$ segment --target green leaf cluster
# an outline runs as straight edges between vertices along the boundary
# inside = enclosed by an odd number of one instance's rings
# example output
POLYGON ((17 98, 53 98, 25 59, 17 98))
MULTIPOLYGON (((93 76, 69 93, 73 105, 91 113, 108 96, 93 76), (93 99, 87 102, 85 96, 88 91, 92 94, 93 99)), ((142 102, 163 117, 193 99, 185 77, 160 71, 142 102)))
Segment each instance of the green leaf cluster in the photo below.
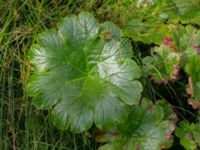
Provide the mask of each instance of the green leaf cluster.
POLYGON ((184 26, 176 24, 178 25, 171 25, 171 31, 169 35, 164 37, 162 42, 159 46, 155 46, 151 51, 151 56, 146 56, 148 57, 143 58, 143 62, 145 74, 150 76, 150 79, 154 80, 157 83, 166 83, 173 82, 179 79, 179 72, 182 68, 188 76, 187 94, 190 95, 188 102, 195 109, 200 107, 200 97, 199 93, 200 89, 199 87, 200 79, 200 70, 198 66, 200 65, 200 56, 199 58, 200 50, 200 31, 194 27, 190 25, 184 26))
POLYGON ((148 76, 149 74, 151 78, 151 79, 158 83, 167 83, 170 81, 174 81, 178 79, 179 67, 180 62, 181 58, 180 59, 180 54, 172 49, 170 47, 163 44, 158 47, 153 48, 151 56, 147 56, 142 60, 144 65, 144 70, 148 76))
POLYGON ((187 94, 188 94, 191 96, 189 100, 188 98, 188 103, 195 109, 200 107, 200 99, 199 95, 200 91, 199 85, 200 77, 200 70, 198 66, 200 65, 200 59, 199 54, 200 38, 200 31, 194 27, 190 25, 188 25, 184 27, 180 25, 175 28, 179 30, 174 30, 173 34, 171 35, 171 39, 173 39, 173 42, 176 48, 180 53, 182 58, 180 66, 186 73, 188 77, 188 81, 187 94))
POLYGON ((172 145, 173 141, 173 137, 172 134, 175 128, 175 122, 171 121, 176 118, 176 116, 172 116, 167 113, 168 112, 172 112, 172 110, 166 103, 160 102, 156 104, 154 104, 147 99, 143 99, 141 105, 137 106, 133 106, 132 110, 127 119, 122 123, 118 125, 116 131, 112 131, 114 135, 107 139, 106 140, 107 134, 99 136, 97 140, 103 141, 107 140, 107 141, 111 142, 99 148, 99 150, 120 150, 124 149, 129 150, 137 149, 144 150, 158 150, 166 148, 168 148, 172 145))
MULTIPOLYGON (((110 22, 99 23, 90 13, 82 12, 77 16, 73 15, 65 17, 59 24, 57 29, 53 29, 39 35, 36 44, 33 44, 29 53, 29 59, 33 66, 33 72, 28 82, 27 92, 33 99, 33 103, 36 108, 48 110, 53 123, 58 128, 64 130, 70 130, 74 133, 81 133, 88 130, 94 125, 104 133, 96 136, 97 141, 103 143, 98 150, 130 150, 134 149, 139 150, 157 150, 170 148, 173 143, 173 133, 176 127, 177 117, 169 104, 163 100, 153 103, 150 99, 142 97, 142 93, 143 87, 140 81, 141 77, 149 77, 157 83, 162 84, 166 84, 179 80, 179 72, 183 70, 186 74, 188 79, 187 89, 184 90, 188 96, 188 103, 195 109, 200 108, 200 67, 200 31, 195 27, 190 24, 184 26, 179 23, 189 24, 187 23, 197 24, 200 22, 198 15, 200 11, 196 1, 162 0, 161 1, 155 0, 137 0, 133 1, 123 1, 123 8, 130 8, 133 4, 136 9, 130 20, 126 22, 126 25, 122 31, 115 25, 110 22), (141 59, 142 66, 140 67, 133 59, 132 44, 129 38, 145 43, 152 43, 156 45, 151 48, 150 55, 141 59)), ((180 143, 187 149, 196 149, 200 144, 199 134, 200 132, 198 123, 192 125, 184 120, 176 130, 176 136, 180 138, 180 143)))
POLYGON ((194 124, 194 123, 191 124, 187 121, 185 120, 179 123, 179 127, 177 127, 176 132, 175 131, 176 136, 180 138, 180 144, 187 150, 196 150, 198 145, 200 148, 200 124, 198 123, 194 124))
POLYGON ((183 24, 198 24, 199 26, 200 18, 200 5, 198 0, 135 0, 132 4, 132 6, 133 4, 135 9, 130 18, 127 19, 125 26, 124 34, 128 37, 132 38, 137 41, 140 41, 146 43, 150 43, 161 44, 164 36, 169 36, 171 31, 171 25, 177 24, 180 22, 183 24))

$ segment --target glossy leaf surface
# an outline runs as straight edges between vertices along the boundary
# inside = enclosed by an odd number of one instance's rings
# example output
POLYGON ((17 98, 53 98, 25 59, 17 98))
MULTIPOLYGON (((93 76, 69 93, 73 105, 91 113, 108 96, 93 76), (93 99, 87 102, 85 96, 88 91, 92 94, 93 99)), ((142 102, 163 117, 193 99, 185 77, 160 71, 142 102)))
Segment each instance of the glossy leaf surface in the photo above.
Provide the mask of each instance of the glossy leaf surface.
POLYGON ((79 133, 89 129, 94 124, 101 129, 106 129, 111 127, 123 117, 127 115, 128 105, 138 104, 142 87, 139 81, 135 80, 141 77, 141 71, 137 64, 131 59, 132 55, 132 47, 130 41, 127 39, 122 39, 120 31, 114 24, 107 22, 103 24, 99 24, 91 14, 84 12, 76 16, 72 15, 65 18, 63 20, 59 25, 58 30, 51 30, 40 35, 36 44, 33 45, 30 51, 30 61, 35 66, 35 70, 28 83, 28 94, 33 97, 33 104, 40 109, 50 109, 53 122, 58 128, 65 129, 71 128, 69 129, 75 133, 79 133))

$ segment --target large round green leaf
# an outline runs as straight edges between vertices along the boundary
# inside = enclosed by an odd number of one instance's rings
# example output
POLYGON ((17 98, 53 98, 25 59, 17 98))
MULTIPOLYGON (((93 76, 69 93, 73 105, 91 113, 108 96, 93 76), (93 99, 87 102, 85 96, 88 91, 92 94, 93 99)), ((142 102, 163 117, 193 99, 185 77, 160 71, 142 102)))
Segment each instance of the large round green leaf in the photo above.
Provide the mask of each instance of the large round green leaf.
POLYGON ((72 15, 63 19, 63 20, 59 25, 59 30, 51 30, 40 35, 36 44, 33 45, 30 51, 30 60, 35 68, 34 72, 28 83, 28 94, 33 97, 33 104, 40 109, 50 109, 53 122, 58 128, 65 129, 70 128, 74 133, 79 133, 90 128, 94 122, 99 129, 105 129, 112 126, 112 125, 126 115, 129 110, 129 105, 138 104, 141 96, 142 87, 139 81, 135 80, 141 77, 141 71, 137 64, 131 59, 132 55, 132 49, 130 41, 127 39, 122 39, 120 31, 115 25, 109 22, 102 24, 97 23, 93 16, 88 13, 84 12, 77 16, 72 15))

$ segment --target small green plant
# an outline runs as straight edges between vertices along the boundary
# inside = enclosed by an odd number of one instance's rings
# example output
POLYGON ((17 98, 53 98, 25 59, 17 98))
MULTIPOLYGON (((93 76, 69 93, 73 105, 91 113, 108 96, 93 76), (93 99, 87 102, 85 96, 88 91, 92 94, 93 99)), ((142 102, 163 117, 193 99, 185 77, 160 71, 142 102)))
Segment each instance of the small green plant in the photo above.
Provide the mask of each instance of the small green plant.
MULTIPOLYGON (((115 149, 125 148, 134 149, 169 149, 173 150, 192 149, 196 150, 200 149, 199 143, 200 105, 200 55, 200 0, 194 0, 69 0, 65 1, 57 0, 0 0, 0 150, 80 150, 115 149), (67 94, 63 87, 70 81, 66 77, 76 78, 79 74, 63 67, 66 62, 75 64, 85 72, 83 82, 88 81, 89 77, 95 80, 99 76, 93 72, 87 73, 85 65, 91 66, 97 61, 98 66, 104 66, 114 70, 122 64, 124 59, 130 61, 132 65, 139 66, 138 75, 132 73, 124 74, 120 81, 122 85, 125 80, 129 95, 124 95, 115 88, 111 88, 106 82, 101 82, 106 88, 98 88, 99 82, 93 82, 93 88, 84 88, 82 103, 75 103, 68 105, 62 105, 67 94), (70 45, 70 39, 74 39, 71 35, 82 39, 82 34, 71 34, 65 38, 60 28, 64 21, 59 22, 60 18, 67 16, 75 20, 70 23, 79 22, 83 19, 71 14, 78 14, 84 11, 89 11, 97 20, 95 20, 98 31, 94 38, 87 40, 91 44, 87 45, 86 41, 72 40, 73 46, 70 45), (99 60, 98 50, 94 52, 95 47, 102 47, 111 42, 116 43, 113 47, 118 47, 115 53, 122 52, 129 53, 112 64, 99 60), (105 107, 96 104, 98 96, 95 92, 99 90, 104 97, 99 96, 105 107), (97 107, 101 107, 98 112, 105 114, 107 118, 95 118, 97 107), (129 85, 134 82, 142 83, 143 90, 133 87, 129 85), (124 102, 125 98, 132 97, 132 92, 137 98, 124 102), (85 57, 82 53, 85 48, 90 53, 85 57), (82 57, 94 60, 86 64, 82 57), (113 27, 103 27, 105 21, 114 22, 105 24, 113 27), (64 52, 62 45, 71 50, 64 52), (161 129, 160 124, 164 124, 167 129, 161 129), (77 121, 77 115, 84 119, 77 121), (80 48, 72 50, 75 45, 80 48), (120 36, 112 36, 116 34, 120 32, 120 36), (65 43, 58 43, 59 39, 65 43), (152 112, 159 112, 160 116, 152 112), (36 34, 45 32, 36 37, 36 34), (36 39, 36 43, 30 48, 36 39), (128 74, 131 78, 125 78, 128 74), (121 111, 114 109, 118 107, 121 111), (25 91, 28 82, 27 92, 25 91), (149 131, 158 131, 153 133, 149 131), (150 143, 148 148, 146 144, 150 143), (82 132, 81 134, 73 134, 82 132)), ((76 93, 82 84, 73 89, 76 93)), ((102 81, 105 78, 98 78, 102 81)), ((72 33, 71 29, 68 33, 72 33)))
MULTIPOLYGON (((115 20, 122 29, 121 29, 111 22, 98 23, 91 13, 85 12, 81 12, 78 16, 74 15, 65 17, 58 25, 58 29, 53 29, 39 35, 36 44, 33 44, 29 52, 29 59, 33 67, 33 71, 29 79, 27 89, 28 95, 32 97, 32 101, 35 107, 39 109, 48 110, 53 124, 58 128, 64 130, 69 130, 73 133, 91 132, 89 130, 94 128, 101 133, 96 133, 96 141, 100 143, 99 150, 151 150, 169 149, 174 144, 174 136, 178 137, 182 146, 186 149, 197 149, 200 145, 199 117, 198 119, 200 104, 200 43, 199 18, 200 10, 199 3, 194 0, 191 1, 187 0, 182 1, 178 0, 147 0, 141 1, 123 0, 117 8, 124 11, 118 14, 120 19, 115 20), (160 86, 171 86, 171 84, 181 84, 182 91, 185 95, 181 97, 181 105, 186 108, 173 107, 159 92, 153 90, 155 97, 146 97, 144 80, 149 82, 153 81, 153 85, 160 86), (133 59, 138 57, 132 54, 137 42, 142 42, 142 44, 152 44, 146 55, 139 60, 133 59), (193 111, 195 118, 187 119, 174 109, 178 108, 183 110, 188 108, 193 111), (135 9, 125 19, 124 17, 128 10, 130 10, 134 7, 135 9)), ((107 8, 115 8, 114 4, 107 8)))

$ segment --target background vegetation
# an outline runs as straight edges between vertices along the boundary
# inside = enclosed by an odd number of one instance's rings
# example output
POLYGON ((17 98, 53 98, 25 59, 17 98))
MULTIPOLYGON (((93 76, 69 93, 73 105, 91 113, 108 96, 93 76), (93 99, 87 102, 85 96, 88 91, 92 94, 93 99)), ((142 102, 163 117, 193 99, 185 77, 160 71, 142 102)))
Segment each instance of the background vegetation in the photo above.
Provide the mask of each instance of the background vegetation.
MULTIPOLYGON (((47 115, 48 111, 39 111, 34 108, 31 103, 31 99, 26 94, 24 90, 26 86, 31 67, 27 59, 27 54, 32 43, 34 43, 36 35, 50 28, 57 28, 57 23, 61 18, 70 14, 77 14, 82 11, 90 11, 102 22, 108 20, 112 21, 122 28, 123 28, 125 23, 134 11, 134 5, 129 5, 129 1, 122 4, 122 1, 118 0, 68 0, 64 1, 60 0, 0 0, 0 149, 5 150, 29 150, 45 150, 49 149, 62 150, 96 150, 99 144, 95 142, 95 129, 91 129, 91 131, 80 135, 74 135, 67 131, 61 131, 52 126, 51 122, 47 115), (125 7, 129 7, 129 9, 124 9, 125 7), (124 7, 120 7, 123 5, 127 5, 124 7)), ((173 108, 181 118, 185 118, 190 121, 197 120, 198 112, 193 110, 184 99, 187 99, 184 89, 187 82, 187 78, 183 72, 182 77, 178 82, 166 85, 158 85, 148 80, 144 80, 143 83, 145 85, 144 93, 154 99, 162 98, 167 99, 173 108)), ((143 44, 140 42, 133 42, 133 45, 137 52, 137 56, 138 62, 140 62, 140 58, 146 55, 152 44, 143 44)), ((176 138, 172 149, 181 149, 178 140, 176 138)), ((173 8, 173 6, 169 4, 169 8, 173 8)), ((149 15, 148 17, 153 17, 158 19, 154 16, 149 15)))

